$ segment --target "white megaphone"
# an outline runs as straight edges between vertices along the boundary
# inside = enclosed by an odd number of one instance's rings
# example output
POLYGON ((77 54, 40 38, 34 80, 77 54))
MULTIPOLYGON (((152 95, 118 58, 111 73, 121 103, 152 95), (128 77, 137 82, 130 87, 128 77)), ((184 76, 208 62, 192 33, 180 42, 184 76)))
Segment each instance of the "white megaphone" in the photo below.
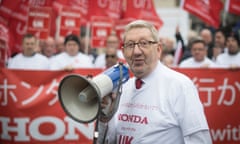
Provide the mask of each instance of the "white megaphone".
MULTIPOLYGON (((102 98, 107 95, 111 94, 112 91, 120 87, 122 83, 126 82, 129 78, 129 72, 127 67, 121 63, 108 69, 102 73, 90 80, 83 76, 79 75, 69 75, 63 78, 60 83, 58 90, 58 94, 61 105, 68 116, 77 121, 83 123, 87 123, 92 121, 98 118, 99 113, 102 112, 101 105, 102 98)), ((118 107, 118 102, 120 98, 118 97, 116 102, 118 107)))

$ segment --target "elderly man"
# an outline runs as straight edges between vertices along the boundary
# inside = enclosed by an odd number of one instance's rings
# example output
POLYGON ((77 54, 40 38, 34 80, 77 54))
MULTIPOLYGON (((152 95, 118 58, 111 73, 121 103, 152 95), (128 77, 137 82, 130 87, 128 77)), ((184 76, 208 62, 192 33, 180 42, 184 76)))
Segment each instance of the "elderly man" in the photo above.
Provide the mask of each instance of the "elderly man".
MULTIPOLYGON (((153 25, 145 21, 137 20, 127 25, 125 31, 123 39, 123 53, 131 71, 135 75, 123 85, 121 98, 118 110, 108 124, 108 131, 105 139, 107 143, 112 144, 164 144, 212 144, 208 126, 200 99, 196 88, 190 79, 184 75, 173 70, 163 65, 159 60, 162 50, 162 46, 159 41, 158 32, 153 25)), ((104 133, 104 131, 99 132, 104 133)))

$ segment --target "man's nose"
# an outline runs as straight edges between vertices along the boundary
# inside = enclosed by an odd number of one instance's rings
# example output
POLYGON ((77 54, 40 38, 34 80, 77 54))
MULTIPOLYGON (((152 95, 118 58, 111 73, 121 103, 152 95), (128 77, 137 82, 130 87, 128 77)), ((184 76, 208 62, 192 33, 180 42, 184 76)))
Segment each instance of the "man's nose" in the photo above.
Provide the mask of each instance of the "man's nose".
POLYGON ((133 53, 142 53, 142 50, 139 46, 139 44, 135 44, 133 51, 133 53))

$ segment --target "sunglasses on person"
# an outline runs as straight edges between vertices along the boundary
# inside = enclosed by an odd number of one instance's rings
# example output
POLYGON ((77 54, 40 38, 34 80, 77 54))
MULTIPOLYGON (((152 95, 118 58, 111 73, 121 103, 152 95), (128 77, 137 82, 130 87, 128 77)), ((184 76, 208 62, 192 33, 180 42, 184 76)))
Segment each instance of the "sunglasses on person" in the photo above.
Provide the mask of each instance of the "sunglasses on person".
POLYGON ((115 55, 106 55, 106 58, 115 58, 117 56, 115 55))

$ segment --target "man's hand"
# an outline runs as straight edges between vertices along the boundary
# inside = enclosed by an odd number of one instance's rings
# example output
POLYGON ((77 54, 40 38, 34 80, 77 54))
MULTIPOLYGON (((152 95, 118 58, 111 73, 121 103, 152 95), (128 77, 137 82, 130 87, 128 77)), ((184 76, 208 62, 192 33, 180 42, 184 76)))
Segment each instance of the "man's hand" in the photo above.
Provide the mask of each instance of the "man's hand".
POLYGON ((114 107, 113 103, 116 97, 116 94, 115 93, 111 93, 108 95, 103 97, 101 103, 101 108, 100 121, 105 122, 110 121, 108 120, 111 120, 106 117, 111 113, 112 113, 112 111, 114 107))

